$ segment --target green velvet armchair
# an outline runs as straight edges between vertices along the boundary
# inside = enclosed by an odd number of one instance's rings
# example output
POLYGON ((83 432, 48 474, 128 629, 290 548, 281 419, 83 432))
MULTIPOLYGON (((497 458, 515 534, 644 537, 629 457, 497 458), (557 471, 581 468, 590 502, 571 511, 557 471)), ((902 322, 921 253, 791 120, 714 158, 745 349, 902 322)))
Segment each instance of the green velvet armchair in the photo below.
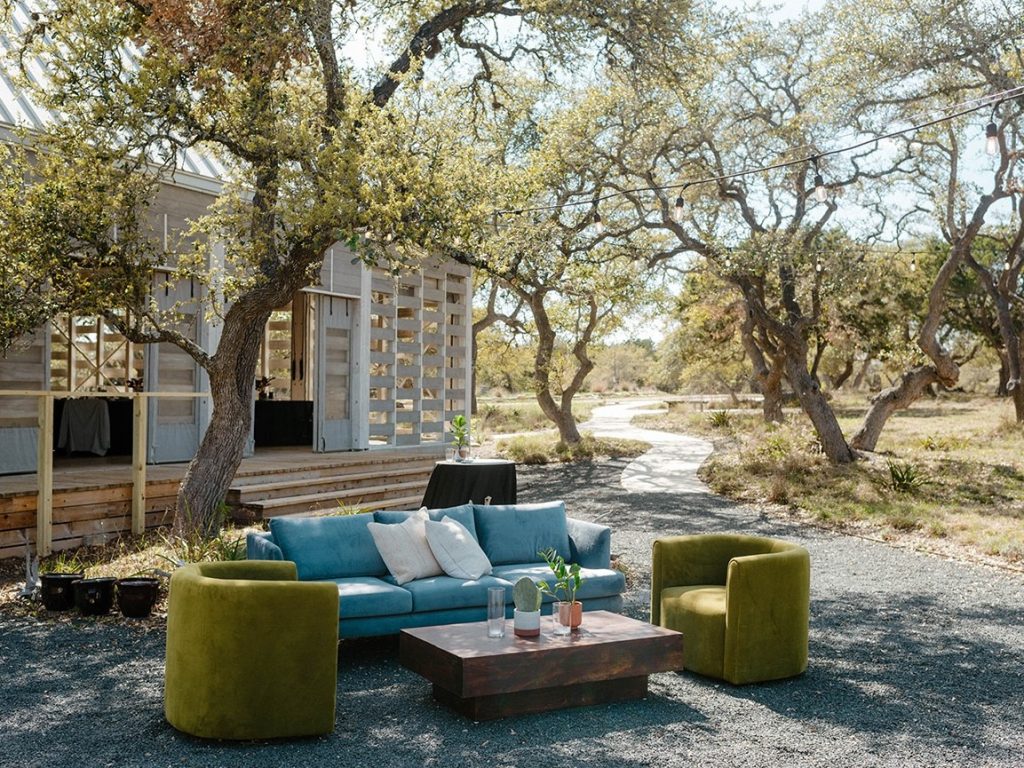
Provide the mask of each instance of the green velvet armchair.
POLYGON ((808 654, 810 559, 805 548, 785 541, 743 535, 711 534, 663 538, 654 541, 651 598, 651 623, 683 632, 685 665, 688 670, 738 685, 791 677, 806 671, 808 654))
POLYGON ((334 729, 337 678, 338 596, 334 583, 297 582, 295 563, 284 561, 240 561, 192 564, 176 570, 170 582, 166 644, 165 717, 177 729, 194 736, 222 739, 262 739, 327 734, 334 729))

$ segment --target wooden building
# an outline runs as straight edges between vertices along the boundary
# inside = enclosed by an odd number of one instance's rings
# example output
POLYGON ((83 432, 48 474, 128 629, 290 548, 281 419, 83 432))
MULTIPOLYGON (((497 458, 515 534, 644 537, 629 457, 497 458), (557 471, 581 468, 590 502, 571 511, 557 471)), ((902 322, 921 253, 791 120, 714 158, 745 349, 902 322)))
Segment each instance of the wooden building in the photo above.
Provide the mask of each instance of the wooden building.
MULTIPOLYGON (((290 303, 274 312, 264 331, 257 377, 253 387, 253 426, 245 460, 228 500, 251 516, 299 512, 344 503, 369 506, 410 505, 421 494, 434 459, 443 457, 448 422, 469 409, 472 278, 466 266, 439 262, 400 275, 368 266, 340 243, 326 252, 318 283, 295 294, 290 303)), ((212 412, 204 372, 187 354, 172 344, 134 345, 100 317, 59 316, 18 342, 0 364, 0 558, 20 553, 27 538, 42 551, 73 546, 164 521, 186 461, 194 455, 212 412), (148 484, 138 489, 138 477, 149 474, 148 484)), ((167 267, 154 270, 151 293, 162 308, 177 307, 183 328, 207 350, 216 350, 220 328, 200 311, 203 286, 172 279, 173 249, 194 219, 203 214, 221 191, 221 169, 215 161, 191 149, 180 156, 177 170, 163 180, 148 222, 157 238, 163 237, 167 267)), ((0 140, 12 140, 14 127, 43 128, 50 118, 0 69, 0 140)), ((12 18, 17 31, 29 21, 20 3, 12 18)), ((214 247, 210 259, 222 257, 222 249, 214 247)))

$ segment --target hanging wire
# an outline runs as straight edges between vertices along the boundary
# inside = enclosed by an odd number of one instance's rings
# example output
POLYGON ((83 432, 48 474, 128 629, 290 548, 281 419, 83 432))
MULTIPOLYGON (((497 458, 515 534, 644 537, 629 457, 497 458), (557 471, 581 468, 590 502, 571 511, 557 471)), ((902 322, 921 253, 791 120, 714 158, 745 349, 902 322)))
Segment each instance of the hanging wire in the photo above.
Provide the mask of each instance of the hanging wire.
POLYGON ((552 211, 589 205, 594 206, 604 201, 638 193, 683 190, 689 187, 715 183, 814 162, 815 167, 820 159, 850 152, 892 138, 940 124, 980 111, 992 105, 993 111, 1001 102, 1024 95, 1024 85, 977 99, 975 103, 942 116, 833 149, 819 151, 796 159, 779 161, 769 165, 663 185, 646 186, 620 190, 595 195, 588 193, 588 199, 519 208, 493 210, 492 214, 497 216, 522 213, 552 211))

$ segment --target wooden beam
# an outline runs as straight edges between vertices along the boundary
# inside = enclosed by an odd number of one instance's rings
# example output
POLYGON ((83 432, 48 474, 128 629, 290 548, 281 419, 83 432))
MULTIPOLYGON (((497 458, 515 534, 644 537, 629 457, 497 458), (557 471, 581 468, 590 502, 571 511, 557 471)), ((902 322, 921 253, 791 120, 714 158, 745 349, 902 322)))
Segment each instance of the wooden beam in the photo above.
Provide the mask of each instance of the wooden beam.
POLYGON ((53 471, 53 398, 45 395, 38 400, 39 416, 38 455, 37 470, 37 497, 36 520, 37 529, 36 542, 37 556, 48 556, 52 550, 53 471))
POLYGON ((146 482, 147 430, 148 424, 146 402, 146 398, 135 396, 133 400, 133 432, 132 455, 132 534, 142 534, 145 529, 146 499, 146 482))

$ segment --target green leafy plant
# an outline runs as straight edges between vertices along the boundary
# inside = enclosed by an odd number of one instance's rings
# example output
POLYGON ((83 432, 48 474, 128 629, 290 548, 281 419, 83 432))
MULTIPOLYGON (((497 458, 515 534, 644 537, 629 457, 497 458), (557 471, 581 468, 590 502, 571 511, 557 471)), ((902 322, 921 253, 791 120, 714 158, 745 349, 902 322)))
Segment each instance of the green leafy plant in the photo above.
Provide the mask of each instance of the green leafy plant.
POLYGON ((708 419, 711 426, 718 429, 729 429, 732 425, 732 418, 728 411, 724 410, 715 410, 710 413, 708 419))
POLYGON ((549 595, 556 600, 564 599, 568 603, 576 602, 576 594, 584 580, 580 576, 580 566, 576 564, 567 565, 562 556, 557 554, 553 548, 537 552, 544 560, 553 573, 555 579, 550 583, 545 580, 538 582, 537 587, 545 594, 549 595))
POLYGON ((889 484, 891 489, 899 493, 914 493, 928 482, 927 478, 915 465, 905 462, 896 462, 891 460, 886 462, 890 475, 889 484))
POLYGON ((457 414, 451 421, 451 432, 454 443, 458 448, 469 447, 469 426, 464 414, 457 414))
POLYGON ((515 584, 513 590, 513 598, 516 609, 521 612, 533 612, 539 610, 542 604, 543 594, 536 584, 528 576, 522 576, 515 584))
POLYGON ((50 557, 41 560, 39 568, 41 573, 84 573, 92 564, 85 559, 77 552, 60 552, 50 557))

